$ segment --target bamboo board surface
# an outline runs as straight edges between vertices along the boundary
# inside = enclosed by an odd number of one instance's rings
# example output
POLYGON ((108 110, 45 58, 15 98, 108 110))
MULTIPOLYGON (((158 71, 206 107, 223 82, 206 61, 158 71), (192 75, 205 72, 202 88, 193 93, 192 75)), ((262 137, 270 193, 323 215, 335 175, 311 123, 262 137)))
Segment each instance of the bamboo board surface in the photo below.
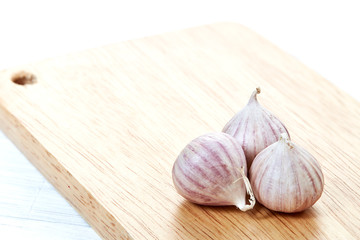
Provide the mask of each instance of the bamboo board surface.
POLYGON ((104 239, 337 239, 356 239, 360 234, 360 156, 357 149, 360 144, 360 103, 341 91, 317 74, 261 37, 240 25, 231 23, 219 23, 116 44, 6 70, 0 73, 0 127, 27 157, 104 239), (242 212, 234 207, 204 207, 189 203, 176 193, 171 180, 171 167, 182 148, 192 139, 207 132, 220 131, 227 121, 246 104, 251 92, 259 85, 263 91, 258 97, 260 103, 279 117, 288 128, 293 141, 304 147, 316 157, 322 166, 325 178, 325 188, 322 197, 310 210, 296 214, 284 214, 272 212, 258 204, 253 211, 242 212), (12 75, 23 70, 37 77, 34 84, 18 85, 11 81, 12 75))

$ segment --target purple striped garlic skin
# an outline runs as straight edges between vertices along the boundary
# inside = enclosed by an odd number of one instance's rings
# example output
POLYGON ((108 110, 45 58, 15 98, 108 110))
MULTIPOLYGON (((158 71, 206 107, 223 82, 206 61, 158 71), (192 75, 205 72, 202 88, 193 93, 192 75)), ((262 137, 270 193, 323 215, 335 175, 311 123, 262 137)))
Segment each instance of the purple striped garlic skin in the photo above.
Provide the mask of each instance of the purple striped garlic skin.
POLYGON ((324 177, 320 166, 316 159, 308 152, 303 148, 291 142, 286 133, 283 133, 278 142, 271 145, 259 153, 254 160, 249 172, 250 180, 256 200, 269 209, 275 211, 290 213, 300 212, 312 206, 320 197, 323 191, 324 185, 324 177))
POLYGON ((252 193, 250 184, 246 176, 246 162, 244 153, 240 145, 236 139, 225 133, 210 133, 201 136, 193 140, 185 147, 177 158, 173 166, 172 173, 173 182, 178 193, 188 200, 196 204, 217 206, 222 205, 235 205, 243 211, 253 208, 255 201, 252 193), (246 196, 247 190, 250 196, 250 205, 246 205, 246 196))
POLYGON ((236 138, 240 143, 245 153, 248 168, 250 168, 255 156, 265 148, 278 140, 279 134, 286 132, 290 138, 290 136, 286 128, 283 123, 270 112, 259 104, 257 100, 257 96, 261 91, 259 86, 252 94, 247 105, 230 120, 225 126, 222 131, 236 138))

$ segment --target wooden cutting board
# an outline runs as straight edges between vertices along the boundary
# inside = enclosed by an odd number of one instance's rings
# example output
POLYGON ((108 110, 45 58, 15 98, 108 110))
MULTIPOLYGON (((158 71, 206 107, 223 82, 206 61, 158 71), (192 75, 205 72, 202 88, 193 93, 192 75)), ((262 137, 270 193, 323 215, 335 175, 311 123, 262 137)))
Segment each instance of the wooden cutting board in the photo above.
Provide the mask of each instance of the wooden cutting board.
POLYGON ((6 70, 0 73, 0 127, 37 168, 80 213, 104 239, 341 239, 354 239, 360 235, 360 154, 360 104, 317 74, 261 37, 241 25, 230 23, 220 23, 116 44, 6 70), (319 201, 309 210, 296 214, 283 214, 270 211, 258 204, 253 211, 242 212, 234 207, 205 207, 191 204, 175 192, 171 177, 172 166, 181 149, 192 139, 207 132, 220 131, 227 121, 246 104, 251 93, 258 85, 263 89, 258 100, 285 123, 294 141, 312 153, 322 165, 325 178, 325 190, 319 201), (23 83, 26 78, 36 78, 36 82, 23 85, 14 83, 23 83), (18 71, 27 71, 26 76, 18 71))

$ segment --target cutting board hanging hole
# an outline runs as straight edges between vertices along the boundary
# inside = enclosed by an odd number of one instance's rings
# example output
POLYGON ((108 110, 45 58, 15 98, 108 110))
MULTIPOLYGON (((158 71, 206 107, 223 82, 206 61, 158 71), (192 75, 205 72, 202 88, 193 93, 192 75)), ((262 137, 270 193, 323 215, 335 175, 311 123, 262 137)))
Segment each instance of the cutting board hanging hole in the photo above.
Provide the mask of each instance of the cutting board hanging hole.
POLYGON ((32 84, 36 83, 36 76, 34 74, 24 71, 20 71, 16 73, 11 77, 12 82, 19 85, 23 85, 32 84))

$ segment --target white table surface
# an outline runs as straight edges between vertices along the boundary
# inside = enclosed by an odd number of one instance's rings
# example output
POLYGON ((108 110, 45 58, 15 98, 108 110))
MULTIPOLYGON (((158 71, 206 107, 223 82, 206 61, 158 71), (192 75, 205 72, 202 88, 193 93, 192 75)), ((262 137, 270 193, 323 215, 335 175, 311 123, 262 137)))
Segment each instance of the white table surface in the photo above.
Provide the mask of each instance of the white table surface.
MULTIPOLYGON (((258 0, 250 1, 234 0, 212 1, 196 0, 170 1, 159 0, 147 1, 143 0, 127 1, 72 1, 68 0, 60 1, 15 1, 0 2, 0 69, 6 68, 68 53, 120 41, 222 21, 238 22, 254 30, 297 58, 358 100, 360 101, 359 87, 360 73, 360 18, 358 1, 318 1, 274 1, 258 0)), ((0 239, 70 239, 100 239, 97 235, 79 215, 56 191, 0 131, 0 239)))

